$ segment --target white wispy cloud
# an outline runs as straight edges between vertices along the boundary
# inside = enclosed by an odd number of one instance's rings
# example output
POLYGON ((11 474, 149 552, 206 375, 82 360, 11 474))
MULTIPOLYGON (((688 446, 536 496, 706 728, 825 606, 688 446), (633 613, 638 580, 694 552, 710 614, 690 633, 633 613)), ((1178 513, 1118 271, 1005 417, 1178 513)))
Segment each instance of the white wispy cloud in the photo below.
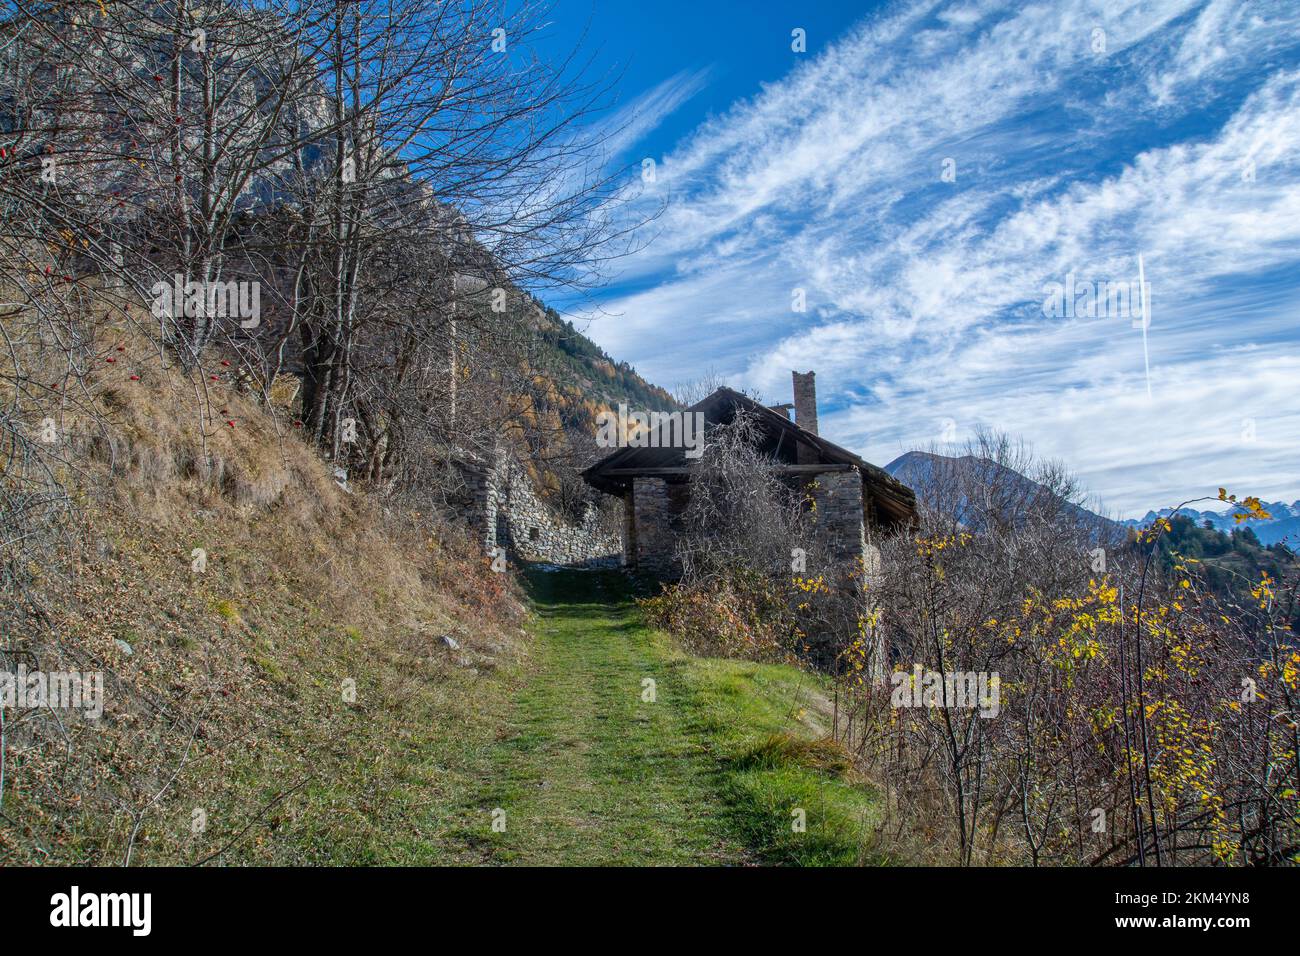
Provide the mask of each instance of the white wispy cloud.
POLYGON ((656 129, 659 125, 707 85, 710 69, 706 68, 680 71, 657 84, 616 111, 602 123, 595 127, 594 132, 611 158, 621 157, 656 129))
POLYGON ((670 200, 654 244, 626 265, 630 291, 611 297, 592 329, 599 342, 655 380, 673 383, 713 366, 778 398, 788 394, 790 368, 817 368, 825 434, 879 462, 934 438, 941 420, 1005 428, 1066 459, 1114 510, 1136 513, 1236 479, 1248 493, 1300 497, 1294 450, 1300 443, 1299 337, 1300 253, 1300 11, 1291 3, 1174 0, 1110 3, 1068 1, 1025 5, 989 2, 902 4, 857 29, 754 97, 701 126, 663 159, 656 200, 670 200), (1148 400, 1141 337, 1126 319, 1051 318, 1042 309, 1045 285, 1073 272, 1083 280, 1136 280, 1137 253, 1144 256, 1153 305, 1149 342, 1152 394, 1148 400), (1259 423, 1253 443, 1239 440, 1245 417, 1259 423), (809 310, 791 312, 794 288, 804 289, 809 310), (946 161, 955 164, 955 183, 940 177, 946 161))

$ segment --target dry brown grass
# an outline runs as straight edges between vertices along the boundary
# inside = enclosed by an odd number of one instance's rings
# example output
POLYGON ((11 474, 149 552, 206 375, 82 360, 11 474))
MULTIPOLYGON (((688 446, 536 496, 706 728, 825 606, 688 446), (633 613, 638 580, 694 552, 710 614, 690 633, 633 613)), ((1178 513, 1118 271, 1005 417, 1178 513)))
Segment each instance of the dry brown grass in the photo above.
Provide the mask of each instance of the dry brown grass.
POLYGON ((455 529, 426 514, 389 511, 363 493, 346 494, 296 432, 284 409, 266 409, 234 386, 234 369, 214 355, 197 374, 185 375, 163 361, 155 344, 124 322, 99 331, 108 348, 77 386, 85 400, 71 404, 51 389, 48 413, 59 416, 67 456, 59 471, 77 506, 72 549, 34 570, 31 592, 39 613, 13 614, 3 644, 7 665, 21 656, 46 668, 106 671, 106 715, 96 723, 72 714, 29 712, 7 721, 8 768, 0 820, 1 862, 195 862, 247 829, 219 862, 406 862, 437 857, 439 831, 454 824, 458 774, 472 776, 478 737, 490 739, 505 684, 491 672, 519 655, 522 606, 517 592, 455 529), (208 815, 204 834, 191 832, 195 808, 208 815), (192 570, 195 548, 207 552, 206 571, 192 570), (453 634, 463 650, 451 655, 439 639, 453 634), (355 681, 356 703, 344 701, 343 681, 355 681))

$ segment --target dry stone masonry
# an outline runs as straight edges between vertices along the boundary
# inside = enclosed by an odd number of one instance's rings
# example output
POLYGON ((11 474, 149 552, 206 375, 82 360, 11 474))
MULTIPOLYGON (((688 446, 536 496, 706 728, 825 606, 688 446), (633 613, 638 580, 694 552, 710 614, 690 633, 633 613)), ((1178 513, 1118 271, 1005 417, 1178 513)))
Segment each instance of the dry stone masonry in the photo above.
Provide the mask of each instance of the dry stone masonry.
POLYGON ((632 519, 628 552, 637 569, 660 576, 673 576, 677 570, 675 547, 678 536, 683 530, 681 516, 689 501, 689 486, 684 483, 671 483, 662 478, 637 477, 630 493, 632 519))
POLYGON ((860 471, 855 467, 850 470, 817 474, 808 489, 816 506, 816 526, 835 563, 853 563, 864 555, 866 548, 866 527, 863 500, 863 483, 860 471))

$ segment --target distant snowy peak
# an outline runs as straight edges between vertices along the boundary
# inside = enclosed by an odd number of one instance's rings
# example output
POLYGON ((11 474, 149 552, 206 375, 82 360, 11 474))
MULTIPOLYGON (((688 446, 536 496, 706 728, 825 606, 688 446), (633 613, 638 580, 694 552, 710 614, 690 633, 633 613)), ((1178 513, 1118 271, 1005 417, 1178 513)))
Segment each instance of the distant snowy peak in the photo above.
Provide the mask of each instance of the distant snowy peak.
MULTIPOLYGON (((1267 520, 1236 521, 1235 514, 1245 514, 1244 509, 1234 505, 1220 511, 1205 510, 1201 511, 1190 507, 1181 509, 1178 515, 1190 518, 1199 526, 1209 522, 1214 529, 1229 533, 1235 528, 1250 527, 1263 545, 1269 545, 1285 540, 1288 545, 1295 545, 1300 539, 1300 499, 1290 504, 1283 502, 1265 502, 1263 507, 1272 517, 1267 520)), ((1142 519, 1125 519, 1119 523, 1129 527, 1146 527, 1158 518, 1172 515, 1173 509, 1165 508, 1158 511, 1149 511, 1142 519)))

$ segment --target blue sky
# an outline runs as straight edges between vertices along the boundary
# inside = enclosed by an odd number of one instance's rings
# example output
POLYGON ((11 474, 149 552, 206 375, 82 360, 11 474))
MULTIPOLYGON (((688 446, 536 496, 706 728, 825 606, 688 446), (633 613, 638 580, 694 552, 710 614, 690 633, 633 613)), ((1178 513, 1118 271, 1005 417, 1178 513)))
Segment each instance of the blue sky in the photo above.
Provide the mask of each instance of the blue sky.
POLYGON ((655 183, 628 182, 630 213, 667 203, 646 248, 619 263, 612 281, 587 299, 548 297, 612 354, 666 388, 715 372, 774 401, 790 400, 790 369, 817 370, 822 434, 882 465, 905 450, 962 440, 981 424, 1020 434, 1041 454, 1065 460, 1113 515, 1133 516, 1226 487, 1272 501, 1300 496, 1300 3, 1237 0, 1120 2, 682 3, 559 3, 553 28, 556 43, 580 41, 601 68, 623 69, 618 163, 657 162, 655 183), (1132 293, 1133 312, 1062 314, 1044 305, 1056 290, 1104 284, 1132 293), (1145 355, 1137 277, 1141 253, 1150 303, 1145 355), (790 50, 795 28, 806 30, 807 53, 790 50))

